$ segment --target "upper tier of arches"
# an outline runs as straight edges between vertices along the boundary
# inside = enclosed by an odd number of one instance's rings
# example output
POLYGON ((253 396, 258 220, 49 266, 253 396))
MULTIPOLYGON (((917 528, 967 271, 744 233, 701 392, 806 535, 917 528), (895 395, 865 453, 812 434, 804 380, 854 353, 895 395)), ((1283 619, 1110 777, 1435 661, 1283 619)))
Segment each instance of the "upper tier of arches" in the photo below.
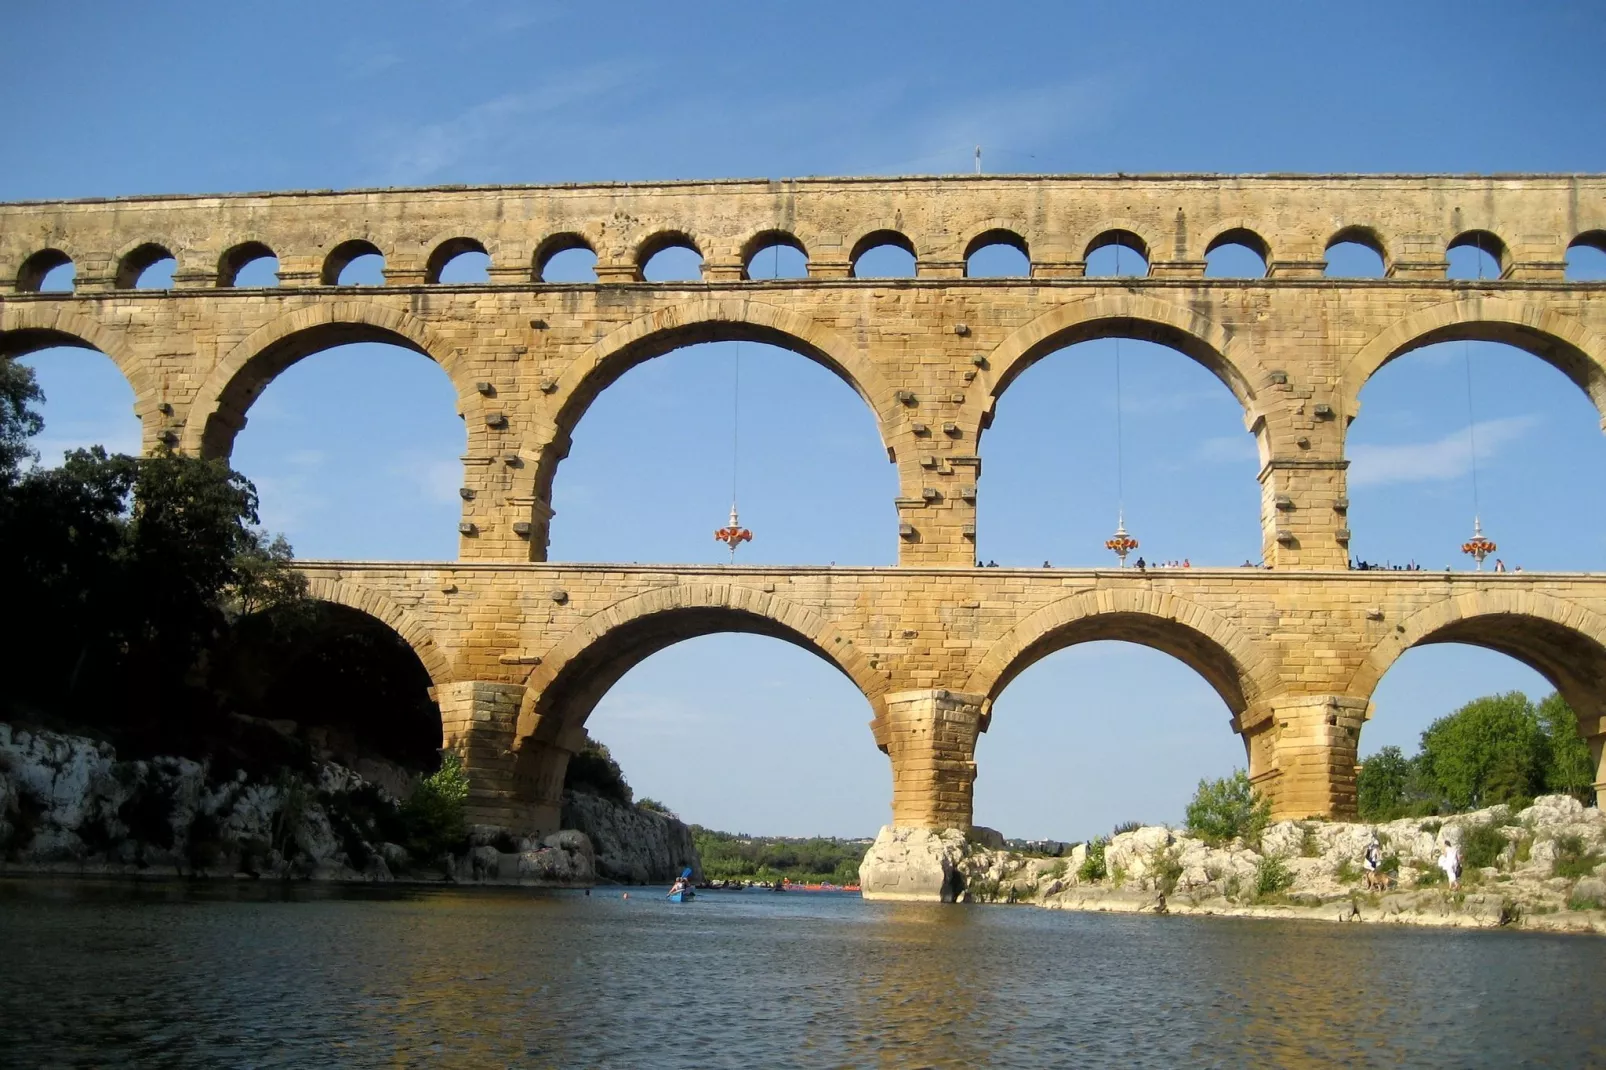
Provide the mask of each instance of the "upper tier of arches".
POLYGON ((897 185, 876 196, 850 183, 837 195, 792 190, 775 201, 711 187, 712 196, 690 196, 677 190, 609 192, 603 201, 581 189, 525 203, 517 190, 492 203, 470 195, 456 208, 448 190, 411 202, 406 191, 367 198, 349 226, 322 204, 299 206, 296 197, 262 206, 207 205, 207 227, 195 228, 182 203, 157 202, 105 216, 99 206, 18 206, 10 212, 52 216, 48 226, 10 228, 0 243, 0 278, 18 292, 34 292, 49 269, 67 260, 79 266, 81 289, 131 289, 156 253, 175 259, 174 287, 231 286, 243 256, 274 255, 287 285, 335 285, 356 250, 386 258, 385 285, 442 285, 441 267, 463 253, 483 254, 490 267, 480 285, 541 283, 552 257, 573 249, 597 256, 597 283, 643 282, 646 263, 665 248, 685 248, 702 259, 704 280, 730 282, 764 277, 748 270, 757 251, 778 246, 802 253, 809 278, 869 277, 854 267, 864 249, 891 245, 913 255, 916 277, 961 278, 975 249, 995 244, 1019 250, 1032 277, 1078 277, 1098 250, 1116 244, 1137 254, 1129 268, 1163 278, 1204 277, 1210 257, 1225 247, 1241 248, 1261 260, 1266 277, 1322 277, 1324 253, 1337 245, 1359 245, 1375 252, 1388 279, 1568 279, 1569 250, 1606 248, 1606 200, 1578 189, 1450 183, 1432 197, 1441 179, 1368 189, 1364 180, 1334 180, 1330 191, 1244 182, 1182 184, 1165 192, 1135 181, 1128 197, 1098 183, 1081 195, 1047 182, 1030 197, 1009 185, 907 195, 897 185), (1451 262, 1469 247, 1489 260, 1490 270, 1460 277, 1451 262), (316 211, 319 226, 310 229, 302 215, 316 211))

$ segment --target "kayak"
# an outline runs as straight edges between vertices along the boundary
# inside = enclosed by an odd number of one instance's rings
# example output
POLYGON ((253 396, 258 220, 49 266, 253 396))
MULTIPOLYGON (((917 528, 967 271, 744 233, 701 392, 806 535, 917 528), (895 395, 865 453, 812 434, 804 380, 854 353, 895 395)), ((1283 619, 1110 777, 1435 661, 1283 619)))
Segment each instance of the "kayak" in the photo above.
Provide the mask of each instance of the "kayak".
POLYGON ((689 901, 695 898, 695 890, 688 888, 682 891, 673 893, 667 896, 669 902, 679 903, 689 901))

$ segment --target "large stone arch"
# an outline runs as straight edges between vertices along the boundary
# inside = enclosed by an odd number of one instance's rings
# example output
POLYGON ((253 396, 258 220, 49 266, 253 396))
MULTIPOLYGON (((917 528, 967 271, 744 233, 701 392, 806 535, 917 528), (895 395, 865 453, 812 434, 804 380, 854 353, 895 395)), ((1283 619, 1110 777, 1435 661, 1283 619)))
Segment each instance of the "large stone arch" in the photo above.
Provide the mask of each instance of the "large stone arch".
POLYGON ((346 606, 363 612, 388 626, 406 641, 418 657, 435 687, 452 681, 453 675, 449 661, 436 642, 432 633, 418 618, 380 591, 349 581, 312 573, 306 574, 309 597, 346 606))
POLYGON ((1174 348, 1211 371, 1233 394, 1245 410, 1245 428, 1253 428, 1261 415, 1249 374, 1237 362, 1230 332, 1193 309, 1169 303, 1143 294, 1123 292, 1075 301, 1052 309, 1014 331, 990 354, 991 384, 986 423, 990 422, 993 406, 1020 374, 1039 360, 1069 345, 1114 336, 1152 341, 1174 348))
POLYGON ((845 381, 868 404, 889 457, 896 432, 898 406, 894 393, 861 348, 807 316, 745 297, 699 299, 659 309, 612 331, 572 360, 559 376, 552 393, 556 401, 554 424, 536 433, 546 438, 532 493, 549 502, 557 465, 567 453, 572 431, 597 397, 632 368, 683 346, 705 342, 740 340, 776 345, 819 363, 845 381))
POLYGON ((1558 369, 1582 389, 1602 415, 1602 427, 1606 430, 1606 340, 1573 318, 1535 303, 1471 293, 1464 297, 1434 305, 1397 321, 1372 338, 1346 365, 1342 394, 1345 416, 1353 417, 1360 409, 1359 394, 1371 377, 1387 363, 1413 350, 1441 342, 1463 340, 1498 342, 1521 348, 1558 369))
POLYGON ((583 724, 597 702, 627 671, 653 654, 683 640, 725 631, 766 635, 787 641, 821 657, 848 677, 868 699, 877 715, 888 683, 858 647, 821 613, 770 593, 733 583, 699 583, 660 588, 629 597, 589 616, 545 655, 529 677, 515 732, 516 746, 530 739, 549 741, 583 724))
POLYGON ((1042 658, 1061 649, 1086 641, 1115 640, 1134 642, 1170 654, 1200 674, 1216 690, 1240 724, 1247 710, 1259 703, 1268 689, 1263 683, 1269 673, 1268 658, 1234 625, 1210 609, 1167 591, 1125 588, 1087 591, 1056 600, 1022 619, 991 646, 968 678, 966 692, 984 696, 988 706, 1016 676, 1042 658))
POLYGON ((1388 669, 1411 647, 1441 643, 1464 643, 1502 652, 1533 668, 1559 689, 1580 715, 1606 716, 1606 617, 1573 602, 1513 585, 1501 584, 1449 596, 1400 621, 1375 642, 1345 689, 1352 696, 1369 698, 1388 669))
MULTIPOLYGON (((273 379, 300 359, 332 346, 360 342, 383 342, 402 346, 426 356, 442 367, 457 389, 461 411, 467 417, 479 407, 478 394, 459 380, 460 353, 445 344, 423 320, 405 311, 372 300, 343 300, 310 304, 271 320, 239 342, 217 363, 194 397, 181 441, 184 451, 211 457, 228 457, 238 431, 244 427, 248 408, 273 379)), ((484 422, 469 420, 471 428, 484 422)))
POLYGON ((134 396, 134 414, 141 422, 146 448, 151 448, 159 431, 157 419, 148 419, 161 399, 157 396, 156 387, 142 362, 127 351, 122 337, 94 320, 70 309, 43 302, 27 301, 0 305, 0 357, 20 358, 43 349, 60 346, 94 350, 108 357, 123 376, 134 396))

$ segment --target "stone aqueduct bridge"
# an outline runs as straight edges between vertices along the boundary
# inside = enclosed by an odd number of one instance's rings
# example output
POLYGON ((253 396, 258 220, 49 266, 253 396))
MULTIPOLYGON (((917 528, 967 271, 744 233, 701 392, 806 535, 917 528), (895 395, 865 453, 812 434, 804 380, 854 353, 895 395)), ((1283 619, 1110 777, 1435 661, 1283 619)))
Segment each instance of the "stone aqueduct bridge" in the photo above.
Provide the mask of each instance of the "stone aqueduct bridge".
POLYGON ((524 830, 552 828, 564 769, 597 699, 631 666, 672 642, 713 631, 753 631, 795 642, 837 665, 868 697, 875 740, 891 757, 896 825, 968 827, 975 743, 998 692, 1036 658, 1079 641, 1123 638, 1168 651, 1202 673, 1230 707, 1254 777, 1282 816, 1351 813, 1357 737, 1378 678, 1411 645, 1455 641, 1502 650, 1544 673, 1575 707, 1606 787, 1606 575, 1349 573, 1344 439, 1366 380, 1387 361, 1428 343, 1467 338, 1513 343, 1562 370, 1606 413, 1606 285, 1564 280, 1569 245, 1606 245, 1606 177, 1536 176, 1126 176, 815 180, 257 194, 0 205, 0 354, 77 344, 108 353, 133 386, 146 444, 226 457, 254 399, 289 364, 330 345, 367 339, 405 345, 436 360, 456 385, 468 436, 457 563, 305 562, 315 593, 385 620, 413 645, 433 679, 448 743, 466 755, 478 819, 524 830), (898 568, 696 568, 545 564, 552 478, 590 401, 631 367, 689 342, 744 338, 790 348, 844 377, 872 410, 901 487, 886 537, 899 545, 898 568), (973 569, 982 438, 1000 396, 1033 361, 1074 342, 1114 335, 1159 340, 1209 368, 1237 398, 1259 447, 1265 570, 1103 571, 973 569), (1326 247, 1348 239, 1373 246, 1387 263, 1384 279, 1323 278, 1326 247), (1027 279, 966 279, 968 252, 995 241, 1021 248, 1032 264, 1027 279), (643 283, 640 268, 658 250, 682 244, 703 255, 702 282, 643 283), (1223 241, 1251 246, 1268 264, 1264 279, 1205 278, 1204 255, 1223 241), (914 279, 855 279, 858 254, 878 244, 901 245, 917 258, 914 279), (807 279, 749 281, 745 265, 775 242, 805 251, 807 279), (1087 278, 1087 255, 1111 243, 1140 249, 1150 268, 1145 278, 1087 278), (553 254, 581 246, 598 254, 595 284, 546 284, 541 273, 553 254), (1446 281, 1447 250, 1472 243, 1497 258, 1498 279, 1446 281), (439 284, 442 264, 468 249, 489 254, 489 283, 439 284), (387 258, 384 287, 338 286, 345 264, 374 250, 387 258), (235 287, 239 266, 263 253, 278 256, 279 287, 235 287), (140 271, 168 255, 177 259, 173 290, 134 290, 140 271), (71 260, 76 292, 38 293, 45 273, 71 260))

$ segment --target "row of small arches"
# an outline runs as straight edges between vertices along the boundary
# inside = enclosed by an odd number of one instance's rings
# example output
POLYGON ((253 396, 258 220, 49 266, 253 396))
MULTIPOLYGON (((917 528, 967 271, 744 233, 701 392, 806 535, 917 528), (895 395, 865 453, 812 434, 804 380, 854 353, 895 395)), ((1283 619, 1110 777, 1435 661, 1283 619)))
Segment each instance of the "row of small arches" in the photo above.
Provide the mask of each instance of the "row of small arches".
MULTIPOLYGON (((636 278, 650 283, 701 279, 703 250, 684 232, 659 232, 636 248, 636 278)), ((809 274, 809 254, 800 239, 787 231, 769 230, 754 236, 741 251, 744 279, 805 279, 809 274)), ((1389 273, 1388 253, 1375 230, 1349 226, 1333 235, 1325 248, 1325 276, 1339 278, 1383 278, 1389 273)), ((917 275, 917 254, 911 239, 896 230, 878 230, 859 239, 849 256, 851 278, 911 278, 917 275)), ((1220 233, 1205 249, 1206 277, 1257 278, 1266 276, 1273 261, 1268 243, 1251 229, 1235 228, 1220 233)), ((992 229, 973 238, 964 253, 965 277, 1030 277, 1033 266, 1025 239, 1010 230, 992 229)), ((597 250, 582 234, 562 233, 543 241, 532 261, 532 278, 538 282, 581 283, 596 281, 597 250)), ((1150 273, 1150 245, 1130 230, 1114 229, 1096 236, 1084 250, 1085 274, 1090 277, 1143 277, 1150 273)), ((1501 278, 1513 266, 1507 245, 1490 231, 1476 230, 1460 233, 1446 248, 1448 279, 1501 278)), ((439 244, 425 263, 425 284, 488 282, 489 253, 479 240, 462 236, 439 244)), ((325 257, 318 281, 323 286, 384 284, 384 254, 371 241, 356 239, 339 244, 325 257)), ((215 279, 219 288, 277 286, 277 254, 263 242, 251 241, 231 247, 219 259, 215 279)), ((164 289, 172 287, 177 260, 166 247, 154 242, 138 246, 120 260, 112 282, 117 289, 164 289)), ((68 254, 50 247, 27 258, 15 281, 19 292, 71 292, 74 266, 68 254)), ((1579 234, 1568 246, 1567 278, 1606 279, 1606 230, 1579 234)))

